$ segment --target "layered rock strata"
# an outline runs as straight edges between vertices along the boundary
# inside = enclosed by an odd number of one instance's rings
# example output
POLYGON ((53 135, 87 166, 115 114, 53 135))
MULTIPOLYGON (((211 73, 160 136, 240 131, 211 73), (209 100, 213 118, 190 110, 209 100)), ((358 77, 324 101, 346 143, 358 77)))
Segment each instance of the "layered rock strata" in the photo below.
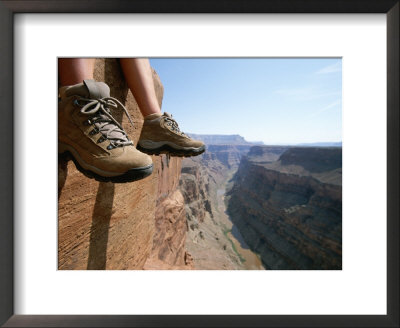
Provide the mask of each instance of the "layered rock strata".
POLYGON ((229 175, 236 171, 242 156, 247 153, 250 148, 250 145, 207 145, 207 150, 203 155, 193 158, 184 158, 182 165, 180 184, 180 189, 183 194, 185 202, 188 221, 193 218, 197 221, 202 222, 207 213, 212 219, 213 215, 213 207, 212 203, 215 199, 217 190, 225 181, 229 175))
POLYGON ((228 213, 249 246, 260 255, 264 266, 268 269, 341 269, 342 261, 342 223, 341 148, 302 148, 292 147, 285 150, 280 156, 278 160, 273 160, 278 149, 274 147, 253 147, 247 156, 242 158, 238 171, 235 175, 233 189, 229 192, 228 213))
POLYGON ((167 156, 163 156, 161 163, 161 168, 158 172, 159 178, 159 187, 155 210, 155 229, 153 237, 153 246, 149 257, 144 265, 144 269, 193 269, 191 256, 187 251, 185 246, 187 230, 186 215, 183 196, 178 188, 181 168, 181 159, 171 158, 167 156), (179 161, 179 165, 175 164, 179 161))
POLYGON ((213 218, 213 214, 211 208, 209 196, 210 186, 210 179, 206 172, 198 164, 197 166, 193 160, 185 159, 184 162, 181 173, 180 185, 180 189, 183 195, 186 206, 186 214, 192 230, 197 223, 190 223, 191 218, 196 218, 196 221, 203 222, 207 212, 213 218))
MULTIPOLYGON (((143 180, 123 184, 101 183, 87 178, 77 171, 72 162, 59 157, 58 175, 58 268, 63 270, 86 269, 141 269, 145 268, 158 269, 192 268, 190 257, 185 248, 186 230, 183 197, 177 188, 180 176, 181 158, 168 158, 163 155, 152 157, 154 165, 153 174, 143 180)), ((136 144, 143 124, 143 119, 136 103, 124 80, 118 61, 114 59, 97 59, 95 66, 95 80, 106 82, 110 87, 112 96, 118 99, 124 104, 133 120, 134 128, 130 125, 126 117, 119 113, 113 113, 115 118, 121 122, 130 137, 136 144)), ((157 74, 153 70, 153 76, 157 97, 161 105, 163 87, 157 74)))

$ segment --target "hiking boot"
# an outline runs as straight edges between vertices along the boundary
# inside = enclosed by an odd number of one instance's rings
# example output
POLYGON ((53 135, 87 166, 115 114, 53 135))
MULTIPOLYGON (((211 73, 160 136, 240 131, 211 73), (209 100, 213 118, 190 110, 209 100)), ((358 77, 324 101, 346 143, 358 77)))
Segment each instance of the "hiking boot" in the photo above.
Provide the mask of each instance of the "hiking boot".
POLYGON ((110 97, 110 88, 104 83, 91 80, 85 80, 81 84, 59 88, 60 95, 58 111, 58 130, 59 154, 66 153, 70 154, 78 170, 88 177, 104 182, 129 182, 144 178, 152 173, 153 167, 151 157, 137 150, 122 127, 112 116, 111 110, 122 109, 128 117, 131 124, 133 123, 126 109, 117 99, 110 97))
POLYGON ((205 146, 203 142, 192 139, 180 130, 176 121, 171 117, 173 116, 167 113, 162 114, 152 114, 145 117, 140 137, 137 146, 139 150, 148 154, 154 154, 158 155, 161 153, 166 153, 175 156, 195 156, 199 155, 205 151, 205 146))

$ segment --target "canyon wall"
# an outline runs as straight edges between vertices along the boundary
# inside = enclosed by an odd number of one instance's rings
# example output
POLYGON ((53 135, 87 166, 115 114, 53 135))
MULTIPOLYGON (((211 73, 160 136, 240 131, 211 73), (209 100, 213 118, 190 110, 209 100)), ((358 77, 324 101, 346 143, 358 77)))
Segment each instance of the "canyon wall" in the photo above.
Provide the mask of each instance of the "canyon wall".
POLYGON ((207 213, 212 219, 213 215, 212 203, 216 196, 216 192, 218 188, 226 179, 229 174, 234 172, 239 165, 241 157, 250 149, 250 145, 208 145, 205 153, 197 157, 183 159, 180 183, 180 189, 184 197, 187 217, 189 222, 193 220, 196 222, 190 225, 198 226, 198 222, 202 222, 207 213))
POLYGON ((204 169, 199 162, 197 162, 192 159, 184 159, 181 173, 180 184, 180 189, 185 201, 186 210, 186 214, 190 227, 192 230, 197 227, 199 222, 203 222, 207 212, 212 217, 213 215, 210 203, 209 192, 210 194, 210 180, 212 180, 211 176, 204 169), (191 222, 193 218, 195 222, 191 222))
POLYGON ((187 230, 186 214, 183 195, 178 188, 181 168, 181 159, 171 157, 164 155, 161 162, 161 168, 158 172, 159 177, 158 190, 155 211, 155 229, 153 237, 153 246, 149 257, 144 265, 144 269, 154 270, 155 269, 192 269, 193 265, 191 256, 187 251, 185 246, 187 230), (179 161, 179 165, 175 164, 179 161))
MULTIPOLYGON (((182 159, 163 156, 152 156, 154 167, 153 174, 145 179, 125 184, 102 183, 85 177, 75 168, 73 162, 63 157, 59 157, 58 170, 58 268, 63 270, 88 269, 192 269, 191 255, 186 252, 185 244, 187 227, 183 196, 178 188, 182 159)), ((133 120, 134 129, 129 123, 126 117, 119 113, 113 113, 115 118, 121 122, 130 137, 136 145, 143 123, 143 119, 133 96, 126 85, 118 61, 114 59, 97 59, 95 66, 95 80, 106 82, 110 86, 111 96, 118 99, 124 104, 133 120)), ((153 70, 153 76, 158 100, 161 105, 163 91, 163 87, 157 74, 153 70)))
POLYGON ((228 195, 228 213, 251 249, 260 255, 265 269, 342 269, 342 202, 341 173, 342 153, 341 148, 324 148, 276 147, 258 146, 252 148, 247 155, 242 158, 239 168, 234 178, 234 184, 228 195))
POLYGON ((230 169, 237 168, 240 162, 242 155, 247 153, 251 146, 249 145, 207 145, 207 152, 203 155, 202 160, 202 165, 207 167, 211 169, 215 166, 215 163, 208 163, 211 159, 211 161, 215 160, 220 162, 226 169, 230 169))

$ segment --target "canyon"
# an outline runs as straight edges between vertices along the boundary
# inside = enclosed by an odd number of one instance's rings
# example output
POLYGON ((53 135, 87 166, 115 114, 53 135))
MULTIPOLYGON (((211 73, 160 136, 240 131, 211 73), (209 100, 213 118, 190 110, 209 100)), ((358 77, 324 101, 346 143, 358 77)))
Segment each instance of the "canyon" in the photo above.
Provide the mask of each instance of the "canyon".
POLYGON ((180 189, 184 197, 188 229, 186 244, 188 251, 193 257, 194 268, 200 270, 214 270, 263 269, 261 261, 257 255, 252 252, 233 224, 226 212, 226 206, 225 195, 231 184, 233 175, 238 169, 242 156, 247 153, 253 144, 245 141, 243 137, 235 135, 230 136, 212 135, 196 135, 197 138, 205 141, 208 149, 203 155, 193 158, 183 158, 180 185, 180 189))
POLYGON ((243 137, 234 136, 207 136, 203 138, 207 143, 216 140, 216 144, 208 144, 206 153, 198 157, 183 160, 180 188, 185 200, 186 215, 188 222, 188 230, 186 246, 193 258, 195 269, 261 269, 284 270, 341 269, 342 216, 341 207, 342 156, 341 147, 287 146, 260 146, 245 142, 243 137), (222 139, 226 144, 218 144, 222 139))
POLYGON ((228 214, 252 250, 259 254, 266 269, 288 270, 292 269, 315 270, 320 269, 337 270, 342 268, 342 147, 280 147, 256 146, 251 148, 248 154, 242 157, 239 168, 233 179, 234 183, 232 188, 228 193, 228 214))
MULTIPOLYGON (((200 156, 188 158, 171 157, 167 155, 152 156, 154 167, 153 174, 145 179, 130 183, 120 184, 97 182, 82 175, 68 157, 59 156, 58 167, 58 270, 236 270, 341 269, 342 251, 342 147, 296 146, 266 146, 259 142, 249 142, 239 135, 190 135, 206 142, 206 152, 200 156)), ((104 81, 110 86, 111 94, 125 105, 134 123, 134 127, 128 124, 127 118, 115 113, 115 117, 123 126, 136 145, 143 122, 137 103, 126 85, 117 59, 96 59, 94 76, 97 81, 104 81)), ((157 74, 153 69, 153 78, 158 102, 162 103, 163 87, 157 74)))

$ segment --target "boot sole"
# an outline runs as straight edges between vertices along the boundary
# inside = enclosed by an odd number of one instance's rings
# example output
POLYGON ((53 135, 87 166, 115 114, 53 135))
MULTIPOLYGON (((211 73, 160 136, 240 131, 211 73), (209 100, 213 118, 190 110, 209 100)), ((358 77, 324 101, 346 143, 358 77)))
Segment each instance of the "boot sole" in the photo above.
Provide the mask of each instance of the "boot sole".
POLYGON ((138 145, 137 148, 140 151, 145 153, 149 155, 153 155, 168 154, 171 156, 184 157, 188 157, 197 156, 205 152, 205 147, 202 147, 194 150, 190 150, 176 149, 168 145, 164 145, 161 147, 153 149, 150 149, 144 148, 138 145))
POLYGON ((83 168, 79 162, 73 155, 70 151, 66 150, 58 154, 66 159, 66 160, 71 159, 74 163, 76 167, 81 173, 87 177, 95 180, 101 182, 124 183, 131 182, 143 179, 152 174, 153 168, 153 164, 148 165, 150 166, 135 168, 131 169, 124 173, 123 174, 110 177, 102 176, 90 170, 83 168))
POLYGON ((185 148, 178 149, 180 148, 175 148, 169 144, 165 144, 159 147, 155 148, 146 148, 142 146, 138 142, 137 149, 140 151, 145 153, 149 155, 153 155, 168 154, 171 156, 186 157, 197 156, 205 152, 205 146, 200 147, 198 148, 191 148, 183 149, 185 148))

